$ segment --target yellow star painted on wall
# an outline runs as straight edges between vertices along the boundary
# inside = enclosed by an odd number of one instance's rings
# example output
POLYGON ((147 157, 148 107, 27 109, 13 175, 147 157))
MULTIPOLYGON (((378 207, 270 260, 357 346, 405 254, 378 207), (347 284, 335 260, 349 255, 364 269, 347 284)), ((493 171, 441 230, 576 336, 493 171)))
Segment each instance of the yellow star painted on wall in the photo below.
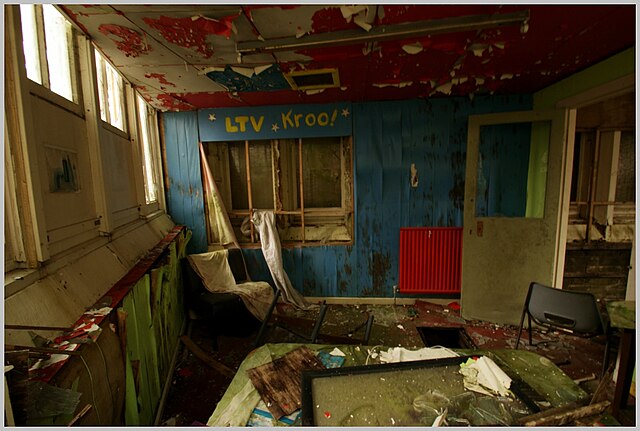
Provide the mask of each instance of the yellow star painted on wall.
POLYGON ((272 130, 273 132, 277 132, 279 129, 280 128, 277 123, 273 123, 275 124, 272 124, 272 130))
POLYGON ((213 114, 209 114, 209 121, 216 121, 216 117, 215 114, 211 113, 213 114))
POLYGON ((347 117, 350 115, 350 112, 348 108, 344 108, 343 110, 342 108, 342 112, 341 115, 346 118, 347 117))

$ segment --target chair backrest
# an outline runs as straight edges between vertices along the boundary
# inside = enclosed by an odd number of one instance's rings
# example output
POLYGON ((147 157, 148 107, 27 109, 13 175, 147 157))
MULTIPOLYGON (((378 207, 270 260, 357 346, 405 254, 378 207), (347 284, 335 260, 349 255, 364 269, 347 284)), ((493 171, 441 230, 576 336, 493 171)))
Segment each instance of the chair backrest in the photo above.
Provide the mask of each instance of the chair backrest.
POLYGON ((571 330, 578 334, 589 334, 602 333, 604 329, 602 320, 595 297, 591 294, 586 292, 579 292, 557 289, 534 282, 530 285, 526 303, 527 311, 534 321, 539 324, 557 327, 571 330))
POLYGON ((248 277, 245 268, 244 260, 243 259, 242 250, 238 248, 229 248, 228 253, 227 260, 237 285, 247 281, 248 281, 248 277))

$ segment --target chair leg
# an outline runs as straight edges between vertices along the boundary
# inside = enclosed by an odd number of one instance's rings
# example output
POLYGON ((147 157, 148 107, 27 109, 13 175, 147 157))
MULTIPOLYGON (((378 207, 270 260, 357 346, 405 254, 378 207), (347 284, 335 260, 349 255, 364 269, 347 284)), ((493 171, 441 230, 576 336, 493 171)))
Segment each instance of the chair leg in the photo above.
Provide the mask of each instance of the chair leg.
POLYGON ((314 328, 312 332, 310 342, 313 344, 315 344, 317 338, 320 330, 321 325, 325 316, 327 307, 326 305, 326 301, 323 301, 320 308, 319 314, 316 320, 314 328))
POLYGON ((269 307, 269 308, 260 328, 258 333, 254 342, 254 347, 258 347, 261 344, 264 333, 267 327, 269 321, 271 317, 272 313, 276 306, 279 298, 281 294, 281 290, 277 289, 273 300, 269 307))
POLYGON ((533 346, 532 337, 532 331, 531 318, 528 314, 528 331, 529 345, 532 346, 533 346))
POLYGON ((365 334, 364 336, 363 345, 368 345, 371 331, 374 318, 373 314, 370 314, 366 324, 365 334))
POLYGON ((520 343, 521 336, 523 329, 523 325, 526 312, 526 308, 524 308, 522 314, 520 321, 519 330, 515 346, 516 351, 518 349, 519 341, 520 343))

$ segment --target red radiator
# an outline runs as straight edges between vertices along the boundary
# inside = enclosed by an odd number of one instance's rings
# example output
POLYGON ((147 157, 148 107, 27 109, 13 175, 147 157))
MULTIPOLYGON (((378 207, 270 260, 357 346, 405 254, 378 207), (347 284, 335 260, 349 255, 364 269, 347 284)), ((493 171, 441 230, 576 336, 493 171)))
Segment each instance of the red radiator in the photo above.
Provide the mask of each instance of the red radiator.
POLYGON ((400 228, 399 275, 399 291, 403 293, 460 293, 461 287, 462 233, 462 228, 454 227, 422 227, 418 228, 400 228))

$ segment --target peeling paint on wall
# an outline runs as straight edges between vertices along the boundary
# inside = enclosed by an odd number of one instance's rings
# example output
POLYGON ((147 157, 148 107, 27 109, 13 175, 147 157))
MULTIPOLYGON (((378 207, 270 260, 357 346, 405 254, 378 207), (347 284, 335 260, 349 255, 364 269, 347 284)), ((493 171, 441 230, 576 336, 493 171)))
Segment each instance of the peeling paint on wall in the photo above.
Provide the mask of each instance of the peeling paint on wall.
POLYGON ((121 40, 113 40, 120 51, 124 52, 126 57, 137 57, 141 55, 147 55, 152 49, 146 42, 142 40, 142 36, 136 31, 132 29, 118 25, 110 24, 103 24, 99 26, 99 31, 105 35, 109 36, 112 35, 121 40))
POLYGON ((209 46, 206 40, 207 36, 212 35, 224 36, 228 39, 231 34, 233 26, 233 20, 239 16, 239 14, 226 17, 219 20, 209 18, 201 16, 182 18, 175 18, 163 16, 157 19, 149 18, 143 18, 143 21, 151 27, 159 31, 162 36, 169 42, 185 48, 193 48, 206 58, 210 58, 213 54, 213 50, 209 46))
POLYGON ((163 108, 163 109, 175 111, 190 111, 197 109, 192 105, 180 100, 168 94, 160 94, 155 97, 163 108))

